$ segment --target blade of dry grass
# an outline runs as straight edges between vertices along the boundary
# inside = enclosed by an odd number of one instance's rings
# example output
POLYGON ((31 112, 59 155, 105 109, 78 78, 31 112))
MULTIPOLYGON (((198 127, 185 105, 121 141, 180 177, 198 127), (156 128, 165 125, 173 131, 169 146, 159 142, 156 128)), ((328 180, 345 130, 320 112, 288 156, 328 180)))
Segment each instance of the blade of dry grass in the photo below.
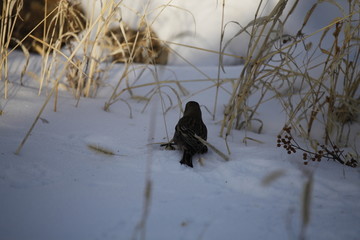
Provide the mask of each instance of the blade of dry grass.
POLYGON ((227 155, 222 152, 214 146, 205 140, 195 134, 195 138, 197 138, 200 142, 209 147, 217 154, 226 161, 229 161, 230 159, 227 155))

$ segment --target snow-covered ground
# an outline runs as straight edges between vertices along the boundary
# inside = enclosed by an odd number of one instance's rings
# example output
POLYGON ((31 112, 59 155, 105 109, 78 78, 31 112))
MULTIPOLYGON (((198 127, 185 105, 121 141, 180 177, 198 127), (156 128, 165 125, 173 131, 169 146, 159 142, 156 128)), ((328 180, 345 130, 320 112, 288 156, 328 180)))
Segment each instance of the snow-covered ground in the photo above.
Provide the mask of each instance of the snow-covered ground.
MULTIPOLYGON (((14 52, 9 59, 10 77, 9 96, 6 101, 1 94, 0 106, 3 113, 0 117, 0 240, 88 240, 139 239, 143 236, 150 240, 235 239, 304 239, 319 240, 360 240, 360 168, 350 168, 331 161, 303 165, 301 153, 289 155, 282 149, 276 147, 276 137, 287 119, 276 99, 262 104, 258 116, 264 123, 263 133, 258 133, 233 130, 227 140, 231 152, 229 162, 225 161, 212 150, 203 155, 203 166, 194 156, 194 169, 179 164, 182 152, 164 150, 157 143, 166 141, 173 136, 175 126, 181 114, 176 95, 167 85, 180 92, 177 84, 167 83, 161 89, 163 95, 155 94, 148 106, 141 98, 131 98, 127 92, 122 95, 122 100, 111 105, 109 113, 102 110, 124 69, 122 64, 115 65, 104 80, 96 98, 81 98, 79 103, 69 91, 59 91, 57 112, 53 112, 54 96, 49 102, 18 156, 14 153, 35 119, 50 90, 46 86, 38 97, 39 83, 32 77, 40 72, 41 58, 33 55, 22 87, 19 81, 23 63, 23 54, 14 52), (313 185, 310 197, 310 221, 306 229, 302 229, 303 193, 309 174, 313 174, 313 185), (116 155, 108 155, 91 150, 89 144, 113 151, 116 155), (150 186, 150 201, 145 201, 146 186, 150 186), (160 96, 164 99, 165 108, 171 106, 164 116, 160 96), (259 143, 250 140, 243 142, 245 137, 256 139, 259 143)), ((205 78, 217 78, 217 56, 212 54, 199 55, 190 49, 184 53, 196 65, 212 65, 200 67, 202 73, 189 66, 157 66, 158 80, 178 80, 190 94, 181 98, 183 105, 190 100, 198 101, 202 107, 203 119, 208 129, 208 141, 222 151, 227 154, 226 142, 219 135, 224 106, 228 102, 231 83, 223 84, 219 91, 215 120, 208 111, 214 109, 215 83, 205 78)), ((202 29, 210 24, 195 13, 202 10, 201 4, 191 8, 198 20, 197 34, 212 32, 207 38, 209 43, 200 42, 201 47, 218 50, 220 29, 218 19, 213 29, 202 29)), ((239 77, 242 66, 227 66, 223 78, 239 77)), ((146 71, 134 85, 154 82, 153 72, 146 71)), ((335 16, 326 11, 313 21, 324 25, 335 16)), ((144 97, 155 85, 133 89, 134 95, 144 97)), ((155 26, 156 33, 165 36, 178 25, 174 24, 160 32, 155 26)), ((0 80, 0 94, 4 92, 4 81, 0 80)), ((188 41, 195 46, 197 38, 188 41)), ((302 25, 294 16, 293 23, 302 25)), ((354 123, 352 127, 358 129, 360 124, 354 123)), ((241 47, 236 54, 246 51, 241 47)), ((311 6, 313 0, 304 5, 311 6)), ((130 82, 136 78, 130 75, 130 82)), ((299 9, 307 9, 301 4, 299 9)))
MULTIPOLYGON (((81 99, 78 108, 72 93, 60 91, 57 113, 52 110, 53 100, 48 104, 19 155, 13 154, 33 122, 46 97, 46 89, 38 96, 37 82, 28 77, 23 87, 19 85, 21 54, 11 57, 10 95, 8 100, 0 100, 4 112, 0 119, 0 239, 9 240, 28 239, 71 240, 88 239, 139 239, 141 235, 137 230, 143 213, 146 181, 151 181, 151 194, 145 228, 145 239, 298 239, 301 231, 302 202, 304 185, 308 178, 305 172, 312 172, 314 179, 311 197, 310 222, 305 232, 306 239, 320 240, 359 239, 360 230, 360 170, 343 166, 329 160, 303 167, 301 155, 288 155, 281 149, 276 147, 276 136, 285 122, 285 117, 275 100, 265 104, 259 112, 265 123, 263 134, 233 130, 227 141, 231 151, 230 160, 226 162, 211 150, 204 157, 203 167, 194 157, 194 169, 179 164, 182 153, 178 151, 167 151, 152 143, 167 141, 166 129, 171 139, 176 122, 181 115, 178 107, 171 108, 165 115, 165 128, 159 93, 154 97, 143 113, 145 102, 130 99, 127 92, 121 97, 131 105, 131 118, 128 105, 120 101, 112 105, 109 113, 102 110, 123 70, 123 65, 116 65, 95 99, 81 99), (111 156, 96 152, 88 148, 90 143, 113 151, 117 154, 111 156), (242 141, 245 135, 265 143, 261 144, 249 141, 246 146, 242 141), (264 180, 271 175, 280 175, 275 180, 263 185, 264 180)), ((206 108, 213 110, 215 89, 210 81, 185 81, 205 78, 191 67, 166 66, 157 68, 160 80, 172 80, 178 78, 191 95, 181 97, 183 103, 191 99, 199 102, 202 106, 203 118, 208 128, 208 141, 226 153, 225 139, 219 137, 223 108, 228 99, 228 93, 221 88, 218 103, 218 110, 214 121, 206 108)), ((242 66, 227 67, 226 77, 237 77, 242 66)), ((201 67, 202 71, 211 77, 217 77, 217 67, 201 67)), ((146 72, 138 84, 153 81, 150 72, 146 72)), ((31 71, 37 71, 39 57, 32 56, 31 71)), ((134 89, 134 94, 144 96, 150 88, 134 89)), ((177 101, 172 91, 162 88, 172 97, 174 107, 177 101)), ((170 105, 167 97, 163 96, 166 106, 170 105)), ((224 84, 225 90, 232 87, 224 84)))

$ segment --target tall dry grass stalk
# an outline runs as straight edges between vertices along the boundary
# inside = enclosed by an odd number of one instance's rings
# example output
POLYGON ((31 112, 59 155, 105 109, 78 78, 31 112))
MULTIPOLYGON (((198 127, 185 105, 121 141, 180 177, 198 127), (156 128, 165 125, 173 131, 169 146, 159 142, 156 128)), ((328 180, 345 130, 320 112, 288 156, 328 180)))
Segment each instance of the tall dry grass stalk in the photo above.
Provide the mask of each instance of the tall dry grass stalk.
MULTIPOLYGON (((221 135, 228 136, 233 128, 238 129, 245 128, 249 129, 254 120, 259 121, 254 118, 256 110, 262 102, 268 90, 266 85, 270 85, 275 80, 274 73, 269 69, 268 69, 273 50, 274 36, 280 38, 281 34, 281 29, 280 18, 287 3, 285 0, 278 1, 278 3, 268 16, 258 17, 262 2, 260 4, 255 16, 255 19, 237 33, 234 37, 250 32, 250 39, 247 57, 245 59, 244 66, 238 81, 236 81, 228 104, 226 107, 224 117, 221 128, 221 135), (251 95, 258 90, 262 90, 261 97, 258 102, 254 107, 249 106, 247 102, 251 95)), ((278 69, 274 68, 274 72, 278 71, 278 69)), ((227 45, 231 40, 224 46, 224 50, 227 45)), ((293 4, 296 5, 297 1, 293 4)))
POLYGON ((56 60, 58 52, 61 52, 61 48, 63 40, 64 34, 64 30, 65 20, 67 16, 65 13, 68 8, 68 2, 64 0, 60 1, 52 18, 48 18, 53 14, 47 12, 48 8, 47 3, 45 0, 43 31, 43 39, 38 41, 41 43, 42 47, 39 51, 42 56, 42 60, 40 76, 39 96, 41 92, 44 84, 48 85, 51 80, 51 76, 52 70, 57 61, 56 60), (52 61, 50 58, 52 53, 52 61))
MULTIPOLYGON (((222 55, 220 54, 218 54, 219 58, 218 68, 217 83, 216 89, 214 106, 213 113, 213 120, 215 120, 215 117, 218 103, 217 105, 217 103, 219 91, 219 89, 221 82, 220 78, 221 76, 221 67, 222 55)), ((219 48, 219 52, 221 52, 223 47, 223 43, 225 31, 224 21, 225 15, 225 9, 226 1, 223 1, 222 4, 221 23, 221 32, 219 48)))
MULTIPOLYGON (((97 17, 91 16, 87 24, 87 32, 82 40, 81 40, 83 45, 82 54, 87 57, 85 61, 87 66, 81 66, 85 67, 87 75, 86 80, 84 84, 84 88, 83 95, 86 97, 92 97, 96 96, 96 92, 98 87, 101 76, 105 69, 102 69, 101 64, 105 59, 100 50, 99 47, 105 44, 102 42, 107 30, 110 28, 110 24, 113 19, 116 12, 117 6, 120 4, 113 1, 106 1, 102 6, 100 15, 97 17)), ((81 74, 80 79, 84 78, 81 74)), ((80 88, 77 93, 81 92, 80 88)))
POLYGON ((1 7, 1 15, 0 24, 1 22, 0 31, 0 68, 1 80, 4 81, 4 98, 7 99, 8 97, 8 64, 9 46, 12 39, 8 36, 12 36, 16 22, 19 18, 19 14, 23 4, 23 0, 3 0, 1 7))

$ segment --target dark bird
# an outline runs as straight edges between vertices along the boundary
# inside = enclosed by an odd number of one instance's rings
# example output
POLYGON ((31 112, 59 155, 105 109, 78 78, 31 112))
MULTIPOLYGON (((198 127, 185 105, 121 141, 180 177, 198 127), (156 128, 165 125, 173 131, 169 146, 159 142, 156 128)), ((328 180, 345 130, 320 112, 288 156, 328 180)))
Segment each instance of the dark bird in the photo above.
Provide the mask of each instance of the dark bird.
POLYGON ((195 136, 195 134, 205 140, 207 139, 207 129, 206 125, 202 122, 202 115, 200 107, 198 103, 194 101, 191 101, 186 104, 184 114, 177 124, 175 128, 175 133, 173 139, 174 143, 178 146, 180 150, 183 150, 183 156, 180 163, 188 165, 189 167, 193 167, 192 160, 193 155, 197 153, 203 154, 207 152, 208 150, 207 146, 200 142, 195 136))

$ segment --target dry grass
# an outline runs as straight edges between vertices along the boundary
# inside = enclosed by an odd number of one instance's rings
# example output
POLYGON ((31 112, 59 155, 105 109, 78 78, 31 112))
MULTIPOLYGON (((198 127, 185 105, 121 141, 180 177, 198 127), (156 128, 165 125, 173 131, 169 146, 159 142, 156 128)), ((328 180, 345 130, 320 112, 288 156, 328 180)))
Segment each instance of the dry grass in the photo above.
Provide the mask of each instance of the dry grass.
MULTIPOLYGON (((257 19, 250 23, 237 34, 240 34, 250 29, 254 32, 262 32, 261 37, 252 33, 252 43, 249 47, 249 55, 245 60, 244 67, 238 80, 235 85, 233 93, 226 108, 221 130, 221 134, 226 137, 230 134, 233 128, 240 129, 254 130, 253 123, 263 123, 255 114, 262 103, 272 98, 278 99, 287 115, 287 125, 291 126, 302 136, 312 142, 315 141, 311 134, 315 124, 323 128, 323 132, 325 144, 332 140, 338 145, 343 146, 355 147, 355 141, 349 137, 357 137, 354 133, 350 135, 351 124, 358 120, 360 99, 359 92, 360 77, 359 72, 359 56, 360 52, 359 33, 360 29, 359 10, 359 1, 349 1, 349 11, 343 13, 344 17, 335 19, 327 26, 319 30, 321 36, 318 42, 309 42, 300 29, 297 36, 279 38, 284 42, 292 41, 275 49, 270 47, 274 42, 273 32, 281 32, 276 26, 280 26, 279 19, 286 2, 281 0, 269 16, 257 19), (256 94, 260 95, 256 104, 249 105, 249 99, 256 94), (333 41, 331 47, 326 46, 326 41, 332 37, 333 41)), ((309 11, 305 17, 303 27, 305 27, 309 18, 316 8, 321 7, 321 3, 317 3, 309 11)), ((290 14, 287 15, 282 23, 285 24, 290 14)), ((296 7, 297 1, 295 1, 292 7, 296 7)), ((261 128, 256 130, 261 132, 261 128)))
MULTIPOLYGON (((311 138, 311 133, 315 121, 321 121, 324 126, 324 135, 326 143, 335 135, 336 142, 344 146, 349 145, 349 134, 344 134, 345 126, 350 127, 351 123, 357 120, 360 100, 358 94, 357 96, 360 82, 359 73, 359 55, 360 45, 358 40, 359 32, 359 19, 355 20, 356 16, 350 14, 341 19, 338 19, 326 28, 322 35, 321 40, 331 34, 335 39, 329 50, 322 47, 322 41, 320 41, 316 49, 320 49, 325 58, 321 65, 315 66, 311 66, 312 58, 307 59, 309 63, 307 67, 307 71, 300 75, 303 79, 305 85, 309 86, 308 91, 303 93, 304 99, 311 100, 307 102, 303 101, 293 107, 287 107, 290 123, 297 123, 300 116, 306 123, 302 125, 302 132, 307 138, 311 138), (321 67, 319 76, 314 77, 309 74, 312 69, 321 67)), ((309 49, 309 56, 313 55, 309 49)))
MULTIPOLYGON (((280 0, 268 16, 260 16, 260 5, 253 20, 240 30, 233 38, 249 33, 251 37, 247 56, 236 56, 244 59, 244 66, 238 79, 233 80, 233 91, 229 93, 229 101, 226 107, 220 131, 222 136, 227 137, 233 129, 243 129, 261 132, 265 123, 256 114, 262 103, 275 98, 279 101, 287 115, 287 125, 290 126, 311 143, 319 140, 312 137, 314 126, 322 126, 325 143, 331 140, 340 146, 353 146, 355 134, 350 134, 351 123, 358 120, 360 98, 358 92, 360 82, 359 71, 359 0, 349 1, 348 11, 343 10, 343 17, 336 19, 318 32, 322 32, 318 42, 310 42, 300 28, 297 36, 282 36, 282 27, 293 12, 283 12, 288 1, 280 0), (256 94, 260 96, 256 103, 249 104, 249 99, 256 94), (333 44, 329 47, 324 42, 332 36, 333 44), (274 48, 274 43, 283 43, 274 48)), ((144 16, 137 29, 131 29, 118 17, 117 10, 122 2, 106 1, 101 7, 100 16, 90 16, 81 37, 75 34, 79 26, 83 25, 82 14, 65 0, 61 0, 57 6, 46 6, 43 20, 15 45, 24 46, 25 39, 31 39, 35 47, 42 57, 42 67, 39 77, 39 95, 43 86, 56 88, 48 94, 55 93, 55 110, 58 85, 63 84, 73 91, 75 98, 79 101, 81 97, 95 97, 105 75, 114 65, 109 62, 109 56, 116 62, 123 62, 125 66, 123 73, 104 107, 108 111, 111 105, 119 101, 125 102, 131 111, 131 106, 122 96, 126 91, 133 99, 145 100, 145 109, 154 96, 160 95, 164 115, 172 106, 182 106, 181 98, 189 93, 183 86, 181 80, 167 81, 159 80, 156 64, 166 64, 168 54, 178 54, 171 49, 170 45, 174 43, 159 40, 144 16), (153 87, 146 96, 138 96, 133 92, 134 88, 153 87), (139 82, 142 75, 150 72, 154 82, 139 82), (68 42, 71 37, 74 44, 66 47, 69 54, 64 54, 63 43, 68 42), (42 27, 42 36, 38 37, 33 31, 42 27), (99 47, 106 50, 107 55, 99 51, 99 47), (142 62, 141 67, 133 64, 137 62, 142 62), (114 28, 113 21, 119 22, 114 28), (134 80, 133 72, 138 73, 134 80), (69 15, 72 20, 68 23, 69 15)), ((9 48, 11 34, 21 11, 22 1, 4 1, 2 8, 1 47, 2 61, 0 66, 5 85, 4 97, 6 98, 8 81, 7 70, 7 57, 14 48, 9 48)), ((218 78, 213 79, 185 59, 197 71, 203 75, 205 80, 213 83, 210 88, 220 89, 225 82, 220 75, 223 66, 219 63, 218 78)), ((307 25, 309 20, 315 9, 321 7, 321 3, 315 3, 303 19, 303 28, 307 25)), ((226 42, 221 39, 218 55, 220 63, 230 41, 226 42)), ((212 116, 216 116, 217 93, 212 116)), ((222 32, 225 32, 224 10, 222 20, 222 32)), ((295 9, 299 1, 294 1, 289 9, 295 9)), ((259 141, 246 136, 244 140, 259 141)), ((169 3, 162 8, 171 7, 169 3)), ((221 5, 223 11, 227 5, 221 5)), ((135 13, 139 15, 148 13, 135 13)), ((22 75, 26 74, 25 68, 22 75)))
MULTIPOLYGON (((4 82, 4 98, 7 99, 8 97, 8 63, 9 47, 11 40, 9 36, 13 35, 14 28, 17 21, 19 17, 20 11, 22 9, 23 1, 21 0, 16 1, 2 1, 1 9, 1 17, 0 21, 1 25, 0 30, 0 57, 1 55, 0 66, 1 80, 5 81, 4 82)), ((0 109, 1 111, 2 113, 2 109, 0 109)))
MULTIPOLYGON (((244 67, 237 82, 235 84, 232 95, 226 108, 225 111, 223 123, 221 129, 221 135, 228 136, 233 128, 238 129, 245 128, 250 129, 253 121, 259 121, 254 118, 254 114, 268 91, 267 85, 271 85, 272 82, 276 80, 274 72, 279 70, 275 68, 271 70, 275 71, 271 73, 268 68, 272 53, 273 39, 273 35, 279 31, 276 29, 280 17, 286 4, 286 1, 280 1, 269 16, 258 18, 255 19, 237 33, 236 36, 246 32, 251 32, 250 45, 248 51, 248 55, 245 59, 244 67), (263 91, 260 99, 257 104, 253 107, 248 106, 247 102, 249 98, 257 89, 259 89, 263 91)), ((223 47, 226 48, 227 44, 223 47)))

